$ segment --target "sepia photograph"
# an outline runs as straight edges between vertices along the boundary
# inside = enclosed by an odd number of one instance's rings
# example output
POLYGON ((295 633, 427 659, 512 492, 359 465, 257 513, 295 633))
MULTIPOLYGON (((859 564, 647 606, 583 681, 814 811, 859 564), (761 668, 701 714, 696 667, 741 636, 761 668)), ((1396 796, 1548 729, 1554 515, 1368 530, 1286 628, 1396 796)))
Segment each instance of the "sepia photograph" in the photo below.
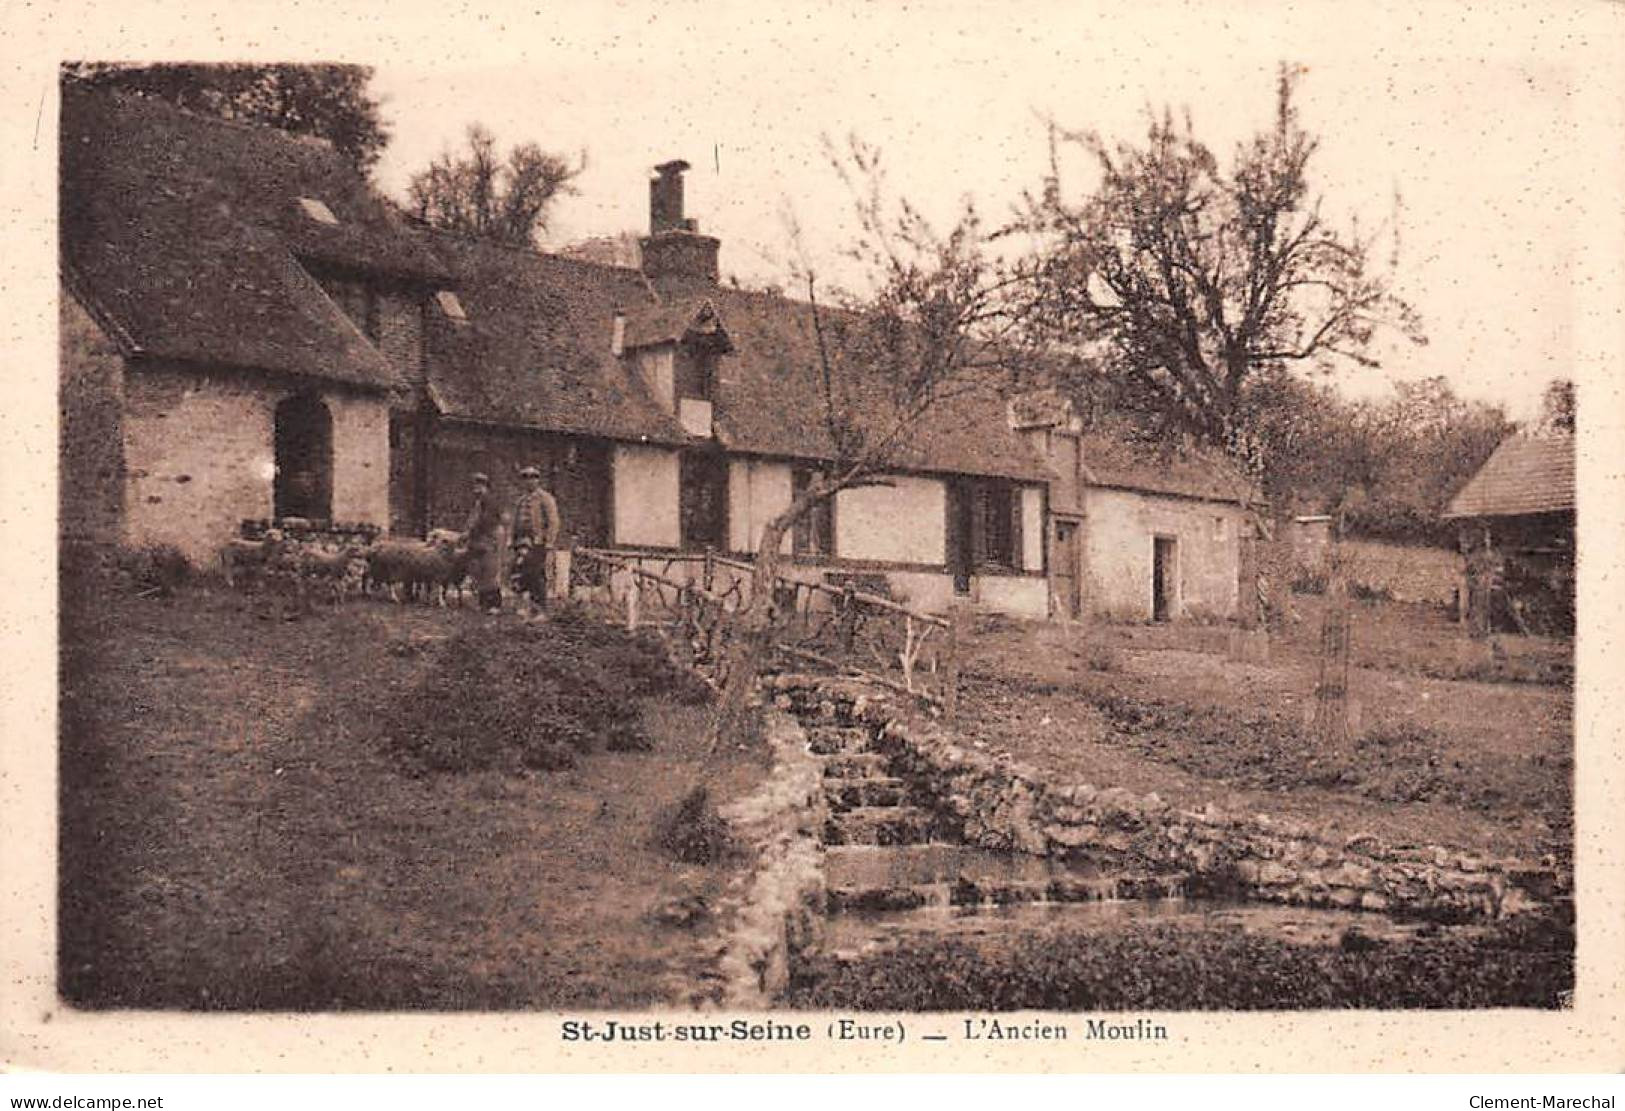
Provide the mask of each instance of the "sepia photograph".
POLYGON ((1577 643, 1582 642, 1580 443, 1618 414, 1617 361, 1600 378, 1577 337, 1589 183, 1575 159, 1620 157, 1575 98, 1582 70, 1477 18, 1395 45, 1395 16, 1310 35, 1297 8, 1254 37, 1179 8, 1218 48, 1169 41, 1170 13, 1096 23, 1057 5, 901 7, 623 7, 603 19, 572 7, 521 52, 375 50, 106 49, 49 58, 36 141, 55 148, 55 319, 55 475, 55 829, 50 923, 55 1004, 74 1014, 553 1014, 560 1043, 894 1041, 892 1015, 953 1041, 1179 1042, 1181 1013, 1572 1011, 1586 896, 1577 882, 1577 643))

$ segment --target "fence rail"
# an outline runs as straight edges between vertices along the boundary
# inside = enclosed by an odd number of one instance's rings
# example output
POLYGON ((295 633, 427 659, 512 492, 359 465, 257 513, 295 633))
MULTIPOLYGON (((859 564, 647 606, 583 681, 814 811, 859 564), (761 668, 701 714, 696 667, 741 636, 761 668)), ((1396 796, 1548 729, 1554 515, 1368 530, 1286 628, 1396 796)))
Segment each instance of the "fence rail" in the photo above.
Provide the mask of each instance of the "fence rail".
MULTIPOLYGON (((921 612, 871 592, 780 574, 774 578, 767 616, 771 651, 784 658, 834 672, 856 675, 953 711, 956 699, 958 667, 954 623, 942 616, 921 612)), ((628 628, 651 622, 679 630, 696 666, 712 669, 722 661, 725 642, 738 631, 738 612, 748 603, 754 586, 755 565, 711 553, 653 553, 576 548, 571 566, 572 590, 605 590, 613 603, 623 607, 628 628)))

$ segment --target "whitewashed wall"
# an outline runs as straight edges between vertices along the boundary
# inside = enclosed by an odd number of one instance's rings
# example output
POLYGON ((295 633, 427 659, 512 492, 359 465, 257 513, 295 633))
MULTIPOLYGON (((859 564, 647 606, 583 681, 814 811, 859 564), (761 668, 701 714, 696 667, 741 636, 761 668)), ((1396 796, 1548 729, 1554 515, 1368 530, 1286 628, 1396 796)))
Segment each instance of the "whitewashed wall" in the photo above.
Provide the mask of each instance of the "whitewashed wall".
POLYGON ((942 565, 946 560, 946 486, 941 479, 913 476, 897 476, 888 480, 889 485, 843 490, 838 494, 835 514, 836 553, 839 558, 942 565))
MULTIPOLYGON (((732 551, 754 553, 758 547, 763 529, 769 520, 786 509, 792 500, 792 469, 790 463, 746 458, 734 458, 729 461, 729 544, 732 551)), ((791 551, 793 536, 787 531, 780 550, 787 553, 791 551)))
POLYGON ((627 545, 676 547, 679 543, 679 455, 670 448, 635 445, 616 445, 613 458, 614 543, 627 545))

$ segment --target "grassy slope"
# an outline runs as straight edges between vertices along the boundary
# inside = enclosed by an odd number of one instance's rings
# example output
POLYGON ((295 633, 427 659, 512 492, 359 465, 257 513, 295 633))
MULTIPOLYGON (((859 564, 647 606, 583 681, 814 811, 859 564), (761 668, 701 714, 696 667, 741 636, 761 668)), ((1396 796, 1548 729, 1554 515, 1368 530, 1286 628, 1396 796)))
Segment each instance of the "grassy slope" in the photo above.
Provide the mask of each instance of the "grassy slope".
MULTIPOLYGON (((1322 751, 1301 729, 1316 679, 1311 613, 1294 633, 1275 639, 1267 668, 1225 658, 1226 630, 1193 627, 1071 626, 987 621, 967 638, 967 694, 961 703, 967 731, 1060 777, 1157 793, 1183 806, 1207 803, 1309 820, 1336 837, 1370 833, 1392 842, 1439 843, 1495 853, 1568 855, 1572 806, 1572 690, 1568 685, 1444 680, 1417 673, 1418 667, 1446 652, 1454 632, 1415 607, 1358 607, 1354 615, 1355 662, 1351 678, 1351 695, 1361 704, 1364 738, 1346 751, 1322 751)), ((1562 674, 1562 668, 1542 665, 1540 673, 1562 674)))
MULTIPOLYGON (((282 626, 256 619, 235 596, 192 593, 172 599, 79 599, 64 614, 60 982, 68 1001, 91 1007, 328 1009, 627 1007, 677 1000, 704 979, 717 945, 714 924, 685 929, 656 923, 648 912, 663 901, 697 891, 713 898, 731 876, 729 869, 674 866, 649 843, 656 816, 690 785, 704 709, 653 699, 640 707, 656 748, 649 753, 594 753, 568 771, 533 774, 406 775, 383 748, 382 711, 420 675, 434 642, 476 615, 363 603, 282 626)), ((748 788, 764 770, 743 756, 723 766, 716 781, 722 800, 748 788)))

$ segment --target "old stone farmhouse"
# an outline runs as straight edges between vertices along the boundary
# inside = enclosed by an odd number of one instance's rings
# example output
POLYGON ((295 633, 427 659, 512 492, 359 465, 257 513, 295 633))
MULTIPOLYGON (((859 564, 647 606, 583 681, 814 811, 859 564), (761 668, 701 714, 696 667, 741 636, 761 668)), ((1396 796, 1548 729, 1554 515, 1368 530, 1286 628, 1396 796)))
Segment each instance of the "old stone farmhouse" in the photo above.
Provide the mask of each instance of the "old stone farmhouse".
POLYGON ((1247 506, 1252 488, 1222 461, 1199 452, 1162 452, 1135 446, 1097 427, 1087 428, 1069 401, 1048 390, 1017 397, 1010 405, 1010 422, 1050 466, 1050 563, 1055 617, 1095 616, 1121 620, 1164 620, 1176 617, 1227 618, 1238 613, 1242 542, 1251 526, 1247 506))
MULTIPOLYGON (((821 420, 811 307, 788 298, 718 284, 719 246, 683 213, 682 163, 667 163, 651 182, 651 220, 639 270, 496 246, 411 227, 325 143, 196 116, 148 100, 64 90, 61 138, 62 533, 65 539, 171 543, 202 563, 247 519, 293 516, 374 524, 405 535, 462 525, 473 471, 490 473, 506 503, 522 464, 542 466, 573 544, 659 553, 753 550, 763 525, 833 453, 821 420)), ((848 490, 785 541, 801 573, 883 576, 894 592, 933 610, 955 601, 1021 615, 1102 613, 1146 619, 1235 613, 1242 512, 1235 484, 1207 461, 1144 461, 1120 442, 1021 415, 991 394, 960 397, 932 412, 884 485, 848 490)))

